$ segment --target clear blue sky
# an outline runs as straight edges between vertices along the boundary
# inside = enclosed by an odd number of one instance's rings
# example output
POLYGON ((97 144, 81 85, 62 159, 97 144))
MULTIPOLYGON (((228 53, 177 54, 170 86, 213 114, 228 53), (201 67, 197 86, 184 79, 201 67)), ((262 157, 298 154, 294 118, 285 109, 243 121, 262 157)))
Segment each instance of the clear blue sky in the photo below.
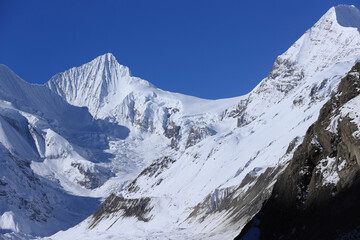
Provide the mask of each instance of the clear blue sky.
POLYGON ((162 89, 211 99, 239 96, 247 93, 267 75, 276 57, 285 51, 332 6, 340 4, 352 4, 357 5, 357 1, 314 0, 292 1, 270 1, 266 0, 258 1, 224 0, 220 1, 180 0, 101 0, 96 1, 88 0, 0 0, 0 62, 8 66, 24 80, 34 83, 44 83, 57 73, 87 62, 98 56, 108 52, 112 52, 120 63, 129 67, 133 75, 147 80, 162 89))

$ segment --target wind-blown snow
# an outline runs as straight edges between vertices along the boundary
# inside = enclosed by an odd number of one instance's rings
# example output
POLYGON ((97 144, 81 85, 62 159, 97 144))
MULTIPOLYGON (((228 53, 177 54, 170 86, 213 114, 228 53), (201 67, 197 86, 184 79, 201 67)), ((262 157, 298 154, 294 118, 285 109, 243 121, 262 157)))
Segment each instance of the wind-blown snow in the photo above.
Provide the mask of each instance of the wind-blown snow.
POLYGON ((327 158, 320 161, 318 167, 317 172, 318 170, 321 174, 323 178, 323 185, 330 185, 328 184, 336 185, 340 179, 338 174, 337 171, 335 162, 336 158, 332 158, 328 157, 327 158))

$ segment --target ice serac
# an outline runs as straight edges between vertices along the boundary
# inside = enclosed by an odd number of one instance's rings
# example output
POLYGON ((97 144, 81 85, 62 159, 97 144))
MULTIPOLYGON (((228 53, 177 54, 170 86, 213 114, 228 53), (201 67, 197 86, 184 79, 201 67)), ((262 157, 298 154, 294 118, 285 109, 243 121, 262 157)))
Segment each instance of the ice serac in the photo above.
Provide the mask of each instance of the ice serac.
MULTIPOLYGON (((160 238, 215 239, 232 239, 260 209, 263 203, 270 195, 277 178, 292 157, 296 148, 300 144, 306 133, 306 129, 318 118, 321 107, 335 91, 340 81, 360 58, 360 36, 358 29, 349 24, 355 21, 346 20, 346 16, 353 20, 359 11, 350 6, 339 6, 330 9, 325 15, 283 54, 277 58, 269 75, 249 94, 235 99, 213 101, 211 102, 169 93, 156 89, 151 91, 156 94, 146 100, 147 106, 166 106, 168 115, 162 125, 165 137, 175 140, 175 151, 163 151, 127 185, 119 193, 119 197, 111 196, 97 213, 68 231, 56 234, 53 239, 63 239, 71 237, 76 239, 91 238, 96 232, 98 239, 114 236, 124 239, 147 237, 160 238), (137 217, 142 205, 146 211, 141 219, 137 217), (146 206, 141 204, 143 199, 147 199, 146 206)), ((131 95, 134 105, 138 104, 143 90, 131 95)), ((140 117, 146 111, 149 117, 157 115, 140 107, 135 107, 140 117)), ((147 123, 151 122, 154 118, 147 118, 147 123)), ((160 143, 152 149, 158 149, 160 143)))

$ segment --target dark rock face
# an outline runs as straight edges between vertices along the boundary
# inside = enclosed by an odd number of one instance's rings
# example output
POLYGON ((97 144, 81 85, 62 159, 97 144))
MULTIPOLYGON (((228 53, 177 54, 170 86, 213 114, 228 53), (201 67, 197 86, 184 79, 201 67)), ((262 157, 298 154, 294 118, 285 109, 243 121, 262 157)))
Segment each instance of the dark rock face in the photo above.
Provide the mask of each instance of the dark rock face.
POLYGON ((237 105, 235 109, 231 110, 231 111, 227 109, 223 112, 222 116, 222 120, 223 119, 227 117, 236 118, 243 114, 246 111, 249 100, 249 98, 245 99, 240 101, 237 105))
POLYGON ((99 169, 95 167, 96 168, 92 171, 84 166, 80 163, 76 162, 72 162, 74 163, 71 163, 71 166, 78 169, 80 173, 84 176, 84 179, 76 181, 80 184, 80 185, 88 189, 94 189, 100 187, 106 180, 112 174, 108 171, 104 171, 103 169, 99 169))
POLYGON ((360 173, 360 141, 353 133, 359 129, 348 116, 335 118, 340 115, 340 108, 349 101, 360 94, 360 83, 359 79, 360 63, 357 63, 345 78, 341 82, 336 93, 322 108, 318 119, 308 130, 302 143, 295 151, 293 158, 285 170, 280 176, 274 187, 272 194, 261 210, 245 227, 241 233, 236 239, 335 239, 339 237, 343 239, 355 239, 351 237, 356 235, 353 230, 359 228, 360 222, 360 173), (333 131, 328 130, 333 121, 337 121, 337 129, 333 131))
POLYGON ((276 176, 279 174, 280 168, 268 168, 265 172, 258 176, 252 175, 252 173, 247 174, 246 176, 239 186, 235 189, 231 189, 227 188, 223 189, 216 189, 213 193, 208 195, 205 200, 197 205, 188 217, 186 221, 191 221, 198 217, 200 222, 215 213, 219 213, 223 211, 228 211, 228 219, 231 219, 231 222, 235 224, 236 222, 250 219, 253 216, 260 210, 265 199, 269 198, 271 194, 271 187, 276 176), (241 190, 247 185, 249 186, 248 190, 244 194, 241 190))
POLYGON ((237 122, 237 127, 243 127, 247 125, 252 121, 255 119, 253 118, 251 118, 246 112, 244 113, 238 117, 237 122))
POLYGON ((164 129, 164 134, 167 138, 171 139, 171 145, 170 143, 171 148, 176 149, 178 149, 178 142, 180 138, 180 131, 181 127, 176 125, 176 123, 170 120, 170 117, 180 111, 176 108, 169 108, 168 107, 167 112, 166 120, 163 127, 164 129))
POLYGON ((148 222, 147 221, 151 220, 145 216, 151 211, 152 207, 150 207, 150 203, 151 199, 150 198, 130 199, 125 199, 114 194, 111 194, 104 202, 101 206, 92 216, 91 223, 90 221, 89 227, 90 229, 96 227, 97 225, 102 219, 107 218, 113 213, 118 213, 123 210, 122 217, 136 217, 140 221, 148 222))
POLYGON ((174 122, 170 121, 169 120, 165 129, 164 134, 167 138, 171 139, 171 145, 170 143, 171 148, 176 149, 178 148, 178 142, 180 134, 180 126, 177 126, 174 122))

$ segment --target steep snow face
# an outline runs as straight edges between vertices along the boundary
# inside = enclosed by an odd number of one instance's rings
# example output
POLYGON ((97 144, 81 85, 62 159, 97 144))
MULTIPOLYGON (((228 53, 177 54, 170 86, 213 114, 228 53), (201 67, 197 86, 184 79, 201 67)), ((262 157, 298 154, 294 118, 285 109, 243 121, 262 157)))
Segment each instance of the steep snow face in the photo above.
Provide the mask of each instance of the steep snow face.
MULTIPOLYGON (((186 148, 181 148, 177 151, 164 153, 165 158, 158 158, 133 181, 120 192, 121 196, 135 204, 124 207, 124 200, 119 200, 119 205, 103 206, 102 210, 106 213, 92 216, 77 226, 65 232, 59 233, 52 238, 58 239, 73 238, 99 238, 145 239, 150 237, 168 239, 180 237, 190 239, 234 237, 250 218, 260 209, 263 199, 269 194, 276 179, 276 174, 286 165, 309 126, 317 119, 320 108, 336 89, 340 80, 360 58, 360 34, 353 24, 359 11, 349 6, 338 6, 331 9, 287 51, 277 58, 269 75, 248 95, 235 99, 204 102, 202 110, 195 108, 201 100, 171 94, 168 99, 178 99, 173 124, 168 124, 164 135, 177 136, 177 127, 188 129, 188 136, 192 136, 186 148), (142 206, 135 205, 143 199, 151 199, 146 207, 145 221, 138 218, 135 210, 142 206), (222 108, 209 108, 210 104, 216 105, 222 108), (192 127, 193 123, 199 122, 201 126, 192 127), (201 142, 196 137, 205 134, 201 142)), ((150 104, 157 98, 149 98, 150 104)), ((180 146, 186 142, 178 141, 180 146)), ((155 96, 166 96, 162 93, 155 96)), ((168 101, 168 109, 172 104, 168 101)), ((156 93, 161 91, 151 90, 156 93)))
MULTIPOLYGON (((332 7, 321 19, 298 40, 297 40, 293 46, 280 57, 277 59, 281 62, 282 59, 287 59, 290 65, 296 63, 297 67, 292 70, 302 72, 304 76, 312 76, 316 73, 351 55, 358 55, 360 50, 359 32, 357 28, 359 26, 360 16, 360 11, 353 6, 347 6, 341 5, 336 7, 332 7)), ((270 77, 274 78, 274 70, 276 70, 276 65, 274 65, 275 69, 271 70, 270 77)))
POLYGON ((106 104, 116 104, 116 101, 121 102, 133 89, 144 88, 152 88, 151 84, 143 80, 131 76, 130 71, 127 67, 120 65, 112 54, 109 53, 98 57, 92 61, 80 67, 71 69, 65 72, 55 75, 47 84, 48 87, 64 98, 70 103, 77 106, 87 106, 89 110, 96 118, 99 113, 101 117, 102 109, 106 104), (112 100, 116 99, 115 103, 112 100))
POLYGON ((42 132, 40 127, 32 124, 30 120, 34 116, 16 109, 8 102, 0 100, 0 196, 0 224, 1 234, 7 234, 11 232, 16 232, 20 234, 47 235, 52 234, 60 229, 65 229, 79 222, 94 210, 98 206, 99 201, 95 199, 87 199, 70 195, 63 190, 56 180, 52 181, 43 178, 35 173, 31 167, 32 162, 40 162, 44 161, 37 149, 41 144, 42 132), (71 209, 77 205, 78 209, 75 213, 71 209))
POLYGON ((360 19, 360 11, 353 6, 345 6, 341 5, 336 7, 332 7, 318 22, 297 41, 295 43, 283 56, 283 58, 287 58, 291 62, 296 62, 298 66, 303 72, 305 76, 311 76, 320 71, 351 55, 358 55, 360 51, 360 44, 358 27, 360 19))

